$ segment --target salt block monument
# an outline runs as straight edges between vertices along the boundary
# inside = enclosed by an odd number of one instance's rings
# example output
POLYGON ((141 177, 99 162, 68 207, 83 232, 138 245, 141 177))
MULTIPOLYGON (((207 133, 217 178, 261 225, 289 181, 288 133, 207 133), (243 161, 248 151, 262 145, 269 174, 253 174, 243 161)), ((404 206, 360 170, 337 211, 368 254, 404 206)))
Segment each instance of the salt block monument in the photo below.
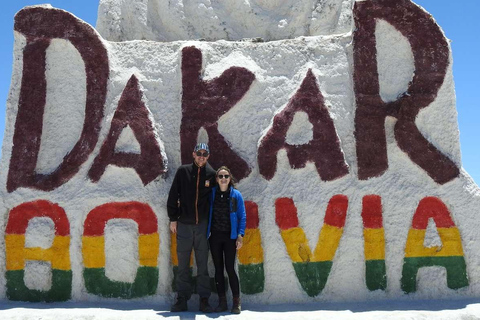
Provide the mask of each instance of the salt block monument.
POLYGON ((247 228, 243 247, 238 253, 238 269, 244 305, 262 303, 344 301, 382 299, 435 299, 480 296, 480 189, 462 168, 450 45, 443 32, 430 14, 410 0, 277 0, 223 1, 100 0, 96 29, 70 13, 47 5, 25 7, 15 15, 14 61, 0 168, 0 299, 26 301, 73 301, 123 299, 170 302, 175 295, 176 244, 169 231, 166 207, 167 194, 178 165, 191 162, 191 153, 196 142, 209 142, 212 167, 230 166, 247 203, 247 228))

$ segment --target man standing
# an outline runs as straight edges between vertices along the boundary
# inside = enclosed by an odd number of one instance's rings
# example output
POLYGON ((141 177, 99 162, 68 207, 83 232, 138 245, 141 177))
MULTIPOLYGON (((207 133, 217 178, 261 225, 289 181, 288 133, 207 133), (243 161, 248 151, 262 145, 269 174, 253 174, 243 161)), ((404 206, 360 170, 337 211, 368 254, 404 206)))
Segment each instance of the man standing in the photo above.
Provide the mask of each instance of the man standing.
POLYGON ((177 302, 171 307, 172 312, 188 311, 187 302, 191 298, 192 290, 189 269, 191 252, 194 248, 197 269, 197 292, 200 297, 200 305, 199 310, 205 313, 213 312, 208 300, 211 293, 210 286, 210 279, 207 266, 208 258, 208 253, 207 231, 209 206, 208 199, 215 182, 215 171, 207 162, 210 154, 208 144, 200 143, 195 146, 193 154, 193 163, 180 166, 177 171, 170 190, 167 203, 167 209, 170 222, 170 230, 176 235, 177 243, 178 270, 176 282, 177 294, 177 302))

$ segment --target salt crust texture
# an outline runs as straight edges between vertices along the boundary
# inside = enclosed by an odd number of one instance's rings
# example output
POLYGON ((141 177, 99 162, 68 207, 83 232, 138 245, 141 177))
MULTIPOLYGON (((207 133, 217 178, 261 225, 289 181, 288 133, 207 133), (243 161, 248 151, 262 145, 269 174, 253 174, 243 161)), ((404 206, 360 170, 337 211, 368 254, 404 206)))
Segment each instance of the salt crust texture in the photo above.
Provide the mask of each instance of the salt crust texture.
MULTIPOLYGON (((27 40, 20 34, 15 32, 14 61, 11 88, 7 103, 7 120, 0 167, 1 205, 0 225, 5 226, 9 210, 23 202, 46 199, 64 208, 70 222, 71 238, 70 252, 73 277, 72 300, 102 300, 86 292, 82 276, 83 267, 81 240, 85 217, 94 207, 111 202, 134 201, 148 203, 156 214, 159 222, 160 250, 158 265, 160 272, 157 295, 143 300, 168 302, 173 296, 171 289, 170 239, 166 209, 166 199, 176 168, 180 165, 181 79, 181 49, 192 45, 203 51, 203 79, 213 79, 231 66, 242 66, 255 74, 256 79, 243 99, 219 120, 219 131, 253 169, 250 175, 239 183, 238 187, 245 199, 258 203, 265 272, 265 289, 263 293, 241 297, 247 303, 401 299, 450 298, 480 295, 480 221, 475 217, 480 204, 480 190, 464 170, 455 180, 439 186, 398 147, 393 132, 394 118, 386 117, 386 128, 389 168, 384 175, 364 181, 358 180, 354 133, 355 102, 353 86, 351 1, 316 1, 336 11, 336 19, 328 26, 318 26, 310 34, 298 28, 309 20, 298 13, 302 6, 311 7, 313 1, 295 1, 294 10, 287 10, 277 1, 226 1, 216 7, 208 1, 105 1, 100 1, 98 26, 104 37, 112 41, 146 39, 172 42, 133 41, 123 42, 103 41, 109 55, 110 69, 107 98, 99 141, 94 151, 71 180, 51 192, 22 188, 10 193, 5 190, 22 74, 22 51, 27 40), (308 70, 312 69, 335 125, 350 173, 342 178, 328 182, 321 181, 313 163, 302 169, 291 169, 284 150, 279 151, 277 170, 272 180, 267 181, 258 172, 257 154, 259 142, 272 123, 273 118, 297 91, 308 70), (132 74, 138 78, 143 91, 143 99, 152 116, 168 160, 168 174, 144 186, 134 170, 109 165, 98 183, 92 183, 86 176, 110 128, 110 123, 125 85, 132 74), (419 271, 417 292, 405 296, 400 286, 405 245, 413 215, 420 200, 433 195, 446 203, 461 234, 470 286, 457 290, 447 289, 444 270, 437 268, 424 268, 419 271), (345 227, 326 286, 320 295, 310 298, 300 287, 275 220, 274 201, 281 197, 291 197, 297 206, 300 225, 307 237, 311 248, 315 248, 329 198, 337 194, 348 195, 349 203, 345 227), (382 197, 386 246, 388 290, 371 292, 365 286, 365 264, 363 251, 362 196, 376 194, 382 197), (219 41, 214 42, 170 41, 204 37, 210 39, 236 39, 259 36, 272 39, 318 34, 330 34, 260 43, 219 41), (233 14, 227 37, 213 18, 233 14), (282 28, 270 28, 288 13, 303 21, 293 21, 282 28), (266 14, 257 22, 242 13, 249 7, 266 14), (260 32, 255 34, 245 30, 247 25, 260 32)), ((83 62, 74 47, 62 40, 53 40, 47 52, 47 102, 37 172, 49 173, 58 165, 80 135, 84 119, 85 79, 83 62)), ((408 42, 392 27, 384 21, 377 21, 377 45, 381 94, 384 101, 390 101, 404 91, 413 74, 413 58, 408 42)), ((416 122, 423 135, 457 164, 461 164, 453 79, 450 63, 445 80, 435 101, 420 113, 416 122)), ((138 228, 130 221, 121 219, 111 222, 106 229, 106 272, 111 279, 130 282, 138 265, 137 245, 138 228)), ((53 225, 43 218, 30 223, 27 232, 27 245, 40 244, 46 248, 53 237, 53 225)), ((287 134, 287 141, 292 144, 304 144, 312 137, 306 115, 298 112, 287 134)), ((26 283, 29 288, 48 290, 49 269, 41 263, 26 266, 26 283)), ((117 145, 117 150, 140 152, 130 128, 126 128, 117 145)), ((5 263, 0 263, 0 298, 5 299, 5 263)), ((429 226, 425 245, 439 243, 435 229, 429 226)), ((0 232, 0 260, 5 261, 4 226, 0 232)), ((329 10, 322 14, 334 16, 329 10)))
POLYGON ((239 40, 245 38, 261 38, 267 41, 294 38, 300 36, 311 36, 339 34, 351 31, 353 0, 195 0, 101 0, 99 5, 97 27, 98 31, 106 39, 112 41, 141 40, 166 41, 205 39, 209 41, 222 40, 239 40))

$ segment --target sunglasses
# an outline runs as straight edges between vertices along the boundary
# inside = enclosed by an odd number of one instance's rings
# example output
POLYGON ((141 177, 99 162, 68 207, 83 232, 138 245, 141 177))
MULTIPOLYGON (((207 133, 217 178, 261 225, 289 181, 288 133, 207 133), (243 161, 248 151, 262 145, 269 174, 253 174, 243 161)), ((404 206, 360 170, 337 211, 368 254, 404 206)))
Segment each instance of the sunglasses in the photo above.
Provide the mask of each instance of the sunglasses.
POLYGON ((230 175, 226 174, 227 175, 220 175, 222 174, 218 175, 218 178, 221 179, 225 178, 226 179, 230 178, 230 175))
POLYGON ((206 157, 210 156, 209 155, 209 152, 203 152, 203 153, 199 151, 197 151, 196 154, 198 157, 203 157, 201 156, 206 157))

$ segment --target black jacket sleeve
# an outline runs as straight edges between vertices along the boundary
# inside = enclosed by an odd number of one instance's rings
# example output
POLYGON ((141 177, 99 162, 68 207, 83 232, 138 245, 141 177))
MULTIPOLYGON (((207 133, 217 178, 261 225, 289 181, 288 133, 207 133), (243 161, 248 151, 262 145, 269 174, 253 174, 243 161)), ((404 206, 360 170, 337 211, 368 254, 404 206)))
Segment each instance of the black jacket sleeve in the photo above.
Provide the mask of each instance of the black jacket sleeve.
POLYGON ((169 192, 167 203, 167 210, 168 216, 171 222, 179 220, 178 219, 180 214, 179 210, 180 192, 180 170, 177 170, 169 192))

